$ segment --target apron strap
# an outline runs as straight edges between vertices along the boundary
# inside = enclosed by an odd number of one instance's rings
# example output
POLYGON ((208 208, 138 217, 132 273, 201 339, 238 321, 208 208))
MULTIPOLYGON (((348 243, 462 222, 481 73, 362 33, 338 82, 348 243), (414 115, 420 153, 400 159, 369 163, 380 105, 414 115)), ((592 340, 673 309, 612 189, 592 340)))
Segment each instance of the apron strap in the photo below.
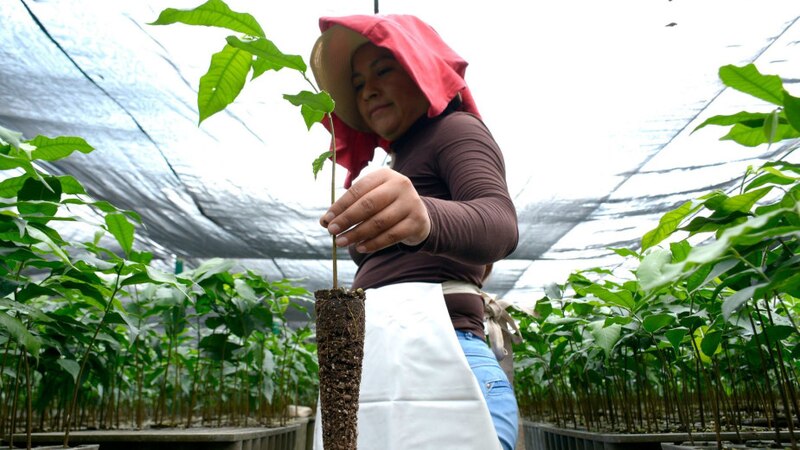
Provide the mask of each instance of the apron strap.
POLYGON ((498 361, 502 361, 507 356, 512 354, 512 343, 521 343, 522 339, 518 326, 507 310, 511 306, 527 313, 525 309, 513 304, 509 301, 498 299, 494 296, 483 291, 474 284, 462 281, 447 281, 442 283, 443 294, 467 293, 476 294, 482 297, 484 302, 484 313, 487 323, 487 332, 492 350, 498 361))

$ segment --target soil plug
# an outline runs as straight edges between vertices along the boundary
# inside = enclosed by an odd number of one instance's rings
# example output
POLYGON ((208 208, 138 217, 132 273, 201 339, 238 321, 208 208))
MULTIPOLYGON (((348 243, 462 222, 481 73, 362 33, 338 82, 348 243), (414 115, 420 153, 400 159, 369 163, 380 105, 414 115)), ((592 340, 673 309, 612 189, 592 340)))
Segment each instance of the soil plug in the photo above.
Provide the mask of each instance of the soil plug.
POLYGON ((365 326, 365 294, 363 290, 330 289, 315 291, 315 305, 319 369, 321 419, 324 450, 357 450, 357 418, 364 348, 365 326))

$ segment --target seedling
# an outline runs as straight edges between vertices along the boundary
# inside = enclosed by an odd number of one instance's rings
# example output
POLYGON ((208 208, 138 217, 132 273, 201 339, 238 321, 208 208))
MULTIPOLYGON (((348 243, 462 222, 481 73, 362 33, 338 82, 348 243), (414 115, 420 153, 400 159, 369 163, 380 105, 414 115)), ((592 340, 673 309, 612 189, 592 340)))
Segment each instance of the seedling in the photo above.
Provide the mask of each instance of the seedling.
MULTIPOLYGON (((192 10, 164 9, 152 25, 164 25, 178 23, 224 28, 241 34, 240 36, 228 36, 222 50, 212 56, 208 72, 200 78, 198 97, 199 123, 230 105, 241 92, 251 72, 251 82, 268 70, 291 69, 297 71, 310 86, 312 90, 282 97, 299 107, 307 128, 323 120, 327 120, 331 131, 331 150, 325 152, 313 161, 312 168, 315 178, 327 159, 332 159, 331 180, 331 204, 335 201, 335 185, 336 152, 332 116, 334 102, 328 93, 317 88, 307 75, 307 65, 300 56, 284 54, 265 34, 261 26, 251 14, 232 11, 222 0, 210 0, 192 10)), ((322 411, 323 434, 327 449, 356 449, 356 419, 363 353, 364 327, 364 291, 354 291, 338 288, 337 249, 333 235, 331 241, 333 278, 332 289, 316 291, 317 338, 320 369, 320 399, 322 411)))

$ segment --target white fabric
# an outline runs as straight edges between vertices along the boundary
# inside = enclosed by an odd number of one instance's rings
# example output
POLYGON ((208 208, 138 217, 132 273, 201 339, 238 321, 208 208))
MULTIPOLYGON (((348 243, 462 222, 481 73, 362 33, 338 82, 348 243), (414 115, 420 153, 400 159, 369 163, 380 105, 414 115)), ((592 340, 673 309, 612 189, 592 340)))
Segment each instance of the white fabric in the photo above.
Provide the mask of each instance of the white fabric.
MULTIPOLYGON (((366 291, 366 332, 358 417, 358 450, 462 450, 467 449, 500 450, 500 444, 484 399, 455 334, 445 306, 441 285, 428 283, 403 283, 366 291)), ((323 450, 320 412, 318 407, 315 425, 314 449, 323 450)))

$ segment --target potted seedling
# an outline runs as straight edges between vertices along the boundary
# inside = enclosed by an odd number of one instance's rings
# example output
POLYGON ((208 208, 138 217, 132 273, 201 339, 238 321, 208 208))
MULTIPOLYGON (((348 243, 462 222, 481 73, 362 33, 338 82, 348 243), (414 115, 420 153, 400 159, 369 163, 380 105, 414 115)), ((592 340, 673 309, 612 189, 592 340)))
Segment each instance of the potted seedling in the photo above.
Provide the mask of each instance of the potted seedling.
MULTIPOLYGON (((290 69, 297 71, 311 87, 313 91, 303 91, 295 95, 284 95, 285 99, 300 108, 307 128, 321 121, 329 121, 332 130, 332 116, 334 103, 328 93, 319 90, 306 75, 307 65, 300 56, 283 54, 266 36, 261 26, 251 14, 232 11, 222 0, 210 0, 196 8, 187 10, 168 8, 162 11, 153 25, 164 25, 178 23, 216 27, 238 32, 241 36, 227 36, 224 48, 212 56, 208 72, 200 78, 198 93, 199 122, 224 109, 238 96, 252 71, 252 81, 268 70, 290 69)), ((341 288, 338 282, 335 236, 331 239, 333 277, 332 288, 315 291, 320 388, 320 396, 323 437, 328 449, 356 449, 358 402, 363 354, 364 328, 364 291, 341 288)), ((312 164, 315 178, 327 159, 332 159, 331 182, 331 202, 335 201, 335 178, 336 158, 335 137, 332 132, 331 150, 323 153, 312 164)))

